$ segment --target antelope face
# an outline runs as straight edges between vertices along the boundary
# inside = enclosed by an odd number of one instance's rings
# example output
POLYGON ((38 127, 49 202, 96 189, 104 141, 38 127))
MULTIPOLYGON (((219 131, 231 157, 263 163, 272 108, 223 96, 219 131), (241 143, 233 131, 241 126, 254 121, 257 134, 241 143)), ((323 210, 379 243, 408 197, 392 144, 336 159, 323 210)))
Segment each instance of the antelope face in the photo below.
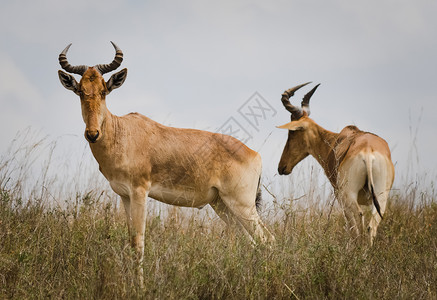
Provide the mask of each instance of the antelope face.
POLYGON ((296 164, 297 164, 309 155, 308 148, 308 139, 307 135, 308 133, 307 126, 308 128, 307 120, 310 120, 306 116, 297 121, 293 121, 277 128, 288 129, 288 138, 281 157, 278 167, 278 173, 281 175, 287 175, 291 173, 296 164))
POLYGON ((77 94, 80 96, 82 113, 83 119, 86 125, 85 133, 85 137, 89 142, 94 143, 98 141, 102 136, 102 131, 101 129, 106 111, 106 107, 105 98, 108 91, 106 87, 106 84, 102 76, 95 68, 91 67, 83 75, 78 86, 77 94))
POLYGON ((298 90, 310 82, 302 84, 285 91, 282 95, 281 100, 286 110, 291 113, 291 122, 277 127, 289 130, 288 131, 288 138, 281 157, 278 167, 278 173, 281 175, 287 175, 291 173, 295 165, 305 158, 309 155, 309 141, 313 132, 311 131, 313 122, 308 116, 310 115, 309 102, 311 97, 319 85, 317 85, 309 92, 304 96, 300 107, 295 106, 290 103, 289 99, 298 90))
POLYGON ((63 69, 69 72, 81 75, 83 76, 78 84, 73 76, 60 70, 58 72, 59 78, 64 87, 74 92, 80 97, 83 119, 86 125, 85 134, 85 138, 91 143, 97 143, 103 136, 102 125, 105 119, 107 111, 105 99, 107 95, 114 89, 120 87, 125 81, 127 74, 127 69, 124 69, 119 72, 112 75, 108 82, 104 82, 103 74, 115 70, 121 63, 123 54, 119 48, 114 43, 113 45, 116 51, 116 55, 112 63, 107 65, 97 65, 93 67, 88 67, 83 65, 79 66, 72 66, 67 62, 66 54, 71 44, 64 49, 59 57, 59 61, 63 69))

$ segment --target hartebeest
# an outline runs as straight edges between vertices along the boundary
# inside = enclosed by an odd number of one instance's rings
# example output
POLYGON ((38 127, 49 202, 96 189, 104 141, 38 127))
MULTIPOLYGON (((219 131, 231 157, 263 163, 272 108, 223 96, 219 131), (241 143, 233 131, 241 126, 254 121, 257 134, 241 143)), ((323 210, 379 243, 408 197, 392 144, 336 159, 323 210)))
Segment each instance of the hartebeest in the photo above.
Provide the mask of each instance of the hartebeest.
MULTIPOLYGON (((112 90, 121 86, 126 79, 127 68, 113 74, 106 83, 102 75, 117 69, 121 64, 124 53, 112 42, 117 54, 111 64, 91 66, 73 66, 68 63, 66 55, 71 43, 59 54, 59 62, 65 71, 83 76, 78 84, 72 75, 59 70, 59 78, 64 87, 72 91, 80 97, 83 120, 86 124, 85 137, 98 164, 101 172, 109 182, 114 192, 121 196, 127 217, 132 246, 136 248, 141 263, 143 259, 146 210, 146 200, 148 196, 165 203, 180 206, 201 208, 208 203, 226 223, 237 223, 256 241, 264 242, 275 240, 263 224, 256 210, 256 199, 259 194, 259 184, 262 162, 259 154, 232 137, 216 133, 191 129, 182 129, 164 126, 138 113, 133 113, 120 117, 111 114, 106 105, 105 98, 112 90)), ((142 267, 140 273, 142 279, 142 267)))
POLYGON ((347 126, 339 134, 324 129, 309 118, 309 100, 319 85, 315 86, 310 92, 305 95, 300 107, 293 106, 289 100, 297 90, 310 83, 305 83, 285 91, 282 95, 282 103, 291 114, 291 122, 278 127, 288 130, 288 139, 278 166, 279 175, 287 175, 291 173, 295 165, 309 155, 313 156, 323 168, 334 189, 336 197, 342 206, 351 229, 354 235, 358 236, 360 231, 364 232, 364 224, 368 224, 367 230, 370 238, 369 242, 372 244, 379 224, 385 211, 388 195, 394 181, 394 169, 389 148, 385 140, 372 133, 360 131, 356 126, 347 126), (369 222, 365 221, 365 211, 370 211, 369 222), (357 224, 357 217, 362 221, 359 227, 357 224))

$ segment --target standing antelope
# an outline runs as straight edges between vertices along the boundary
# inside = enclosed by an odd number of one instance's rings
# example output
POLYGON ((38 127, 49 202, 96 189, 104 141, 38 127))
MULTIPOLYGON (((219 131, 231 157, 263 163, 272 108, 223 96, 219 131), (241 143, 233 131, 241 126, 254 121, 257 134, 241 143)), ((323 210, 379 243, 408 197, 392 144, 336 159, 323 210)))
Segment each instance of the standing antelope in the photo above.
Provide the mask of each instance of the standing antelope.
POLYGON ((123 60, 123 52, 112 42, 116 52, 114 60, 109 64, 92 66, 73 66, 68 63, 66 55, 71 43, 59 55, 59 63, 65 71, 81 75, 79 84, 73 76, 62 71, 58 71, 60 81, 64 87, 72 91, 80 97, 83 120, 86 124, 85 137, 98 164, 101 172, 109 182, 114 192, 121 196, 127 217, 128 228, 132 244, 139 256, 139 272, 141 285, 143 280, 141 263, 143 259, 146 210, 146 200, 148 196, 165 203, 180 206, 200 208, 208 203, 228 225, 235 223, 242 225, 243 231, 259 242, 274 241, 273 237, 263 224, 256 210, 256 199, 259 192, 259 183, 261 172, 261 156, 236 139, 226 135, 191 129, 182 129, 164 126, 138 113, 133 113, 120 117, 111 114, 106 105, 105 98, 112 90, 121 86, 126 79, 127 68, 113 74, 106 83, 102 75, 118 68, 123 60))
POLYGON ((335 194, 343 208, 344 212, 354 236, 358 236, 360 231, 364 232, 365 217, 362 210, 371 211, 370 218, 367 229, 370 239, 371 246, 379 224, 385 211, 388 195, 394 181, 394 169, 389 148, 385 140, 371 133, 361 131, 355 126, 347 126, 339 133, 334 133, 324 129, 309 118, 309 100, 319 85, 315 86, 310 92, 305 95, 301 104, 301 108, 292 105, 289 100, 297 90, 310 83, 308 82, 285 91, 282 95, 282 102, 287 111, 291 112, 291 122, 277 128, 288 129, 288 139, 278 166, 279 175, 287 175, 291 173, 294 166, 309 155, 313 156, 323 168, 334 189, 335 194), (357 227, 357 218, 361 219, 361 229, 357 227))

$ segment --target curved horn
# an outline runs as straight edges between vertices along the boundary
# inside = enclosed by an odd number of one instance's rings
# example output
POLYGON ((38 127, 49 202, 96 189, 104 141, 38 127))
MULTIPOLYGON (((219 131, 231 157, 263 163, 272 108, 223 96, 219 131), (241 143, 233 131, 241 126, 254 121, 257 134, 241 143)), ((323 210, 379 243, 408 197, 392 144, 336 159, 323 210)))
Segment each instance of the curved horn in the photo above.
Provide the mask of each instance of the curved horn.
POLYGON ((309 104, 310 99, 316 90, 319 86, 321 84, 318 84, 309 92, 304 96, 302 102, 301 101, 301 106, 304 112, 305 111, 308 115, 308 116, 310 115, 310 111, 309 104))
POLYGON ((312 82, 308 82, 303 84, 302 84, 289 89, 285 91, 282 95, 282 96, 281 100, 285 108, 293 115, 295 115, 296 118, 300 118, 303 114, 303 112, 301 108, 295 106, 290 103, 289 98, 294 95, 295 92, 304 86, 312 82))
POLYGON ((106 73, 110 72, 118 68, 121 64, 123 60, 123 54, 121 50, 116 44, 111 41, 111 43, 113 46, 116 52, 116 54, 114 60, 109 64, 100 64, 95 66, 95 67, 102 75, 106 73))
POLYGON ((59 56, 59 62, 62 68, 67 72, 76 74, 83 75, 85 71, 86 71, 88 67, 84 65, 76 66, 74 66, 70 65, 68 61, 66 56, 69 49, 72 44, 70 43, 61 53, 59 56))

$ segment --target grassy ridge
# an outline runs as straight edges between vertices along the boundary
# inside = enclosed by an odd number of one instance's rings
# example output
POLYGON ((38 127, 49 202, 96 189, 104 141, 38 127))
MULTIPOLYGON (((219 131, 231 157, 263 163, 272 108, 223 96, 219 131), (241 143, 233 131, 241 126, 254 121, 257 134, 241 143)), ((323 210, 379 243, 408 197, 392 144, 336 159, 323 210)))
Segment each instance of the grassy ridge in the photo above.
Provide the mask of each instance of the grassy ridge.
MULTIPOLYGON (((264 208, 264 221, 278 240, 274 248, 262 247, 253 248, 245 238, 225 228, 224 224, 208 208, 187 210, 168 206, 157 209, 154 201, 150 202, 147 219, 144 263, 145 291, 140 291, 136 284, 135 252, 130 248, 124 212, 112 194, 95 188, 104 184, 85 167, 91 163, 83 156, 73 176, 64 175, 67 166, 58 166, 52 160, 54 146, 41 140, 34 143, 27 142, 33 135, 28 132, 23 141, 10 149, 9 155, 0 157, 0 299, 284 299, 437 299, 437 196, 432 182, 424 188, 415 180, 416 184, 405 185, 403 190, 394 192, 372 248, 352 239, 345 229, 345 220, 338 208, 320 188, 319 177, 313 169, 303 170, 301 178, 308 178, 308 193, 291 201, 281 199, 268 190, 274 199, 273 206, 264 208), (38 159, 46 155, 40 165, 32 169, 38 159)), ((290 195, 298 189, 286 185, 278 187, 277 193, 290 195)), ((59 160, 65 162, 66 155, 62 155, 59 160)))
POLYGON ((94 201, 99 196, 89 193, 77 200, 74 206, 63 208, 44 208, 39 200, 24 202, 3 189, 0 194, 0 298, 24 299, 29 298, 101 298, 220 299, 284 298, 313 299, 334 298, 433 299, 437 298, 437 204, 431 199, 413 207, 407 199, 393 199, 379 230, 374 246, 370 249, 351 239, 344 229, 344 217, 336 209, 331 213, 322 209, 312 209, 299 213, 291 211, 278 221, 266 222, 278 239, 275 248, 252 248, 246 240, 231 232, 227 232, 220 220, 207 214, 194 213, 189 215, 178 209, 172 209, 167 217, 148 216, 144 268, 146 292, 139 291, 135 283, 135 256, 129 245, 124 215, 120 210, 109 203, 94 201))

